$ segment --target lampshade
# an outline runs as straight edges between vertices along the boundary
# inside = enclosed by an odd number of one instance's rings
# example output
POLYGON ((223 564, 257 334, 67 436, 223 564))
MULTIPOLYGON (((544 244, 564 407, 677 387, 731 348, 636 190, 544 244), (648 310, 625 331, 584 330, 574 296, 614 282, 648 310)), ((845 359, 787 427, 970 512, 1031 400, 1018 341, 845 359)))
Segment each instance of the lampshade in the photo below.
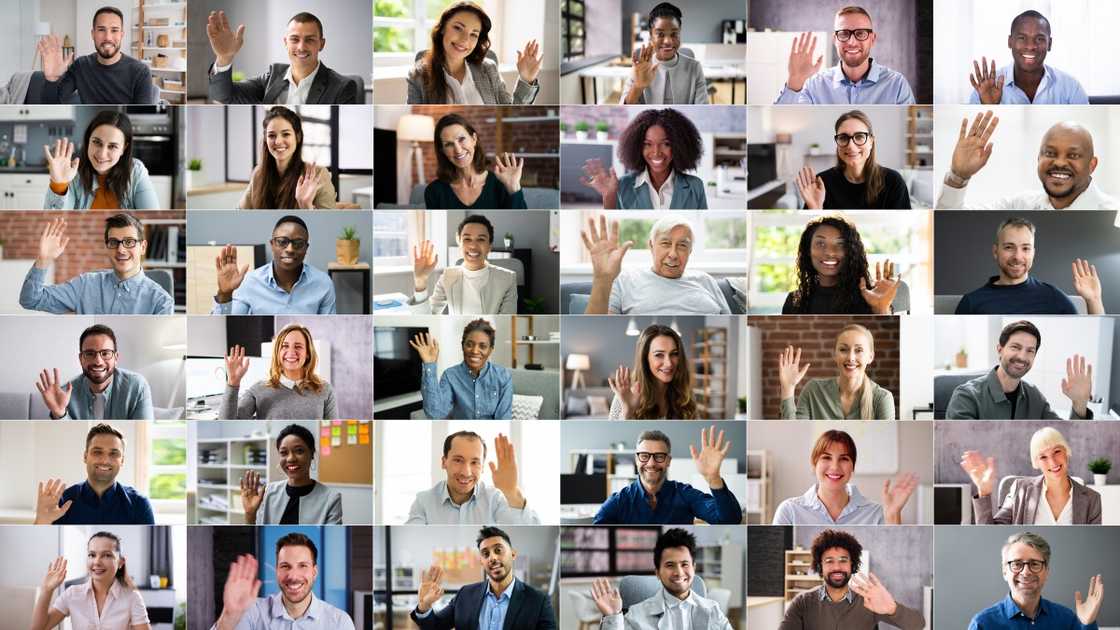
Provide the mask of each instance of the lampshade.
POLYGON ((583 370, 585 371, 590 369, 590 360, 589 355, 583 354, 569 354, 567 358, 566 368, 569 370, 583 370))
POLYGON ((628 336, 639 336, 641 331, 637 328, 637 325, 635 320, 632 316, 629 320, 625 333, 628 336))
POLYGON ((433 141, 434 131, 434 120, 431 116, 407 114, 401 117, 398 122, 397 129, 397 135, 399 140, 412 142, 413 141, 433 141))

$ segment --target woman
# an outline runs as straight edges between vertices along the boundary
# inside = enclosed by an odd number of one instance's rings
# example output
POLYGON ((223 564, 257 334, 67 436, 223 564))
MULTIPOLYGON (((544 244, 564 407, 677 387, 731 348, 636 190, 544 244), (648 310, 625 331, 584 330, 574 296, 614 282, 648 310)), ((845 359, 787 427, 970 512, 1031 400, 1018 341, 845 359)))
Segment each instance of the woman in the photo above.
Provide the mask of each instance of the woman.
POLYGON ((836 165, 818 174, 815 179, 810 166, 803 166, 797 177, 797 185, 807 209, 911 209, 910 200, 905 181, 897 171, 878 165, 875 156, 875 141, 870 118, 860 110, 853 110, 840 115, 834 126, 837 161, 836 165))
POLYGON ((494 227, 486 217, 481 215, 468 215, 457 226, 457 240, 462 258, 461 264, 445 268, 436 281, 434 289, 430 296, 427 289, 429 277, 439 263, 433 242, 425 240, 413 248, 413 265, 414 292, 410 302, 413 312, 420 313, 443 314, 446 309, 451 315, 516 314, 518 302, 517 277, 514 271, 490 264, 488 260, 494 235, 494 227))
POLYGON ((773 525, 868 525, 901 524, 901 512, 917 485, 918 479, 914 473, 904 473, 897 476, 893 482, 885 480, 881 494, 882 505, 866 499, 851 482, 857 458, 856 444, 849 434, 840 430, 827 430, 818 437, 812 450, 810 460, 816 482, 802 496, 786 499, 779 505, 773 520, 773 525))
POLYGON ((782 309, 782 314, 891 314, 893 301, 902 279, 894 276, 894 266, 888 259, 883 266, 876 262, 874 284, 870 280, 869 266, 861 238, 855 226, 842 217, 833 215, 818 217, 810 221, 801 235, 797 255, 797 289, 788 294, 782 309))
POLYGON ((524 160, 510 153, 496 154, 493 173, 486 170, 485 149, 480 145, 476 130, 465 118, 457 114, 448 114, 439 119, 435 127, 434 134, 437 162, 437 179, 427 185, 424 193, 426 209, 527 209, 524 193, 521 187, 521 179, 524 160))
POLYGON ((871 380, 865 371, 875 358, 873 336, 867 328, 854 323, 842 328, 835 341, 834 354, 837 376, 829 378, 814 378, 803 388, 795 406, 794 399, 795 388, 803 380, 810 363, 801 364, 801 349, 788 346, 779 356, 780 410, 782 419, 840 420, 845 419, 895 419, 895 407, 892 393, 871 380))
POLYGON ((587 160, 583 167, 584 176, 580 181, 601 194, 604 209, 707 209, 704 182, 699 178, 684 172, 696 169, 703 153, 701 136, 694 124, 684 114, 672 109, 644 110, 634 118, 622 133, 618 145, 618 158, 629 172, 619 180, 612 168, 605 168, 598 159, 587 160))
POLYGON ((994 515, 991 496, 999 478, 996 473, 996 460, 990 456, 986 458, 978 451, 965 451, 960 464, 977 488, 978 496, 973 497, 974 516, 976 524, 1057 525, 1099 525, 1102 521, 1101 496, 1095 491, 1070 477, 1068 463, 1073 451, 1061 433, 1050 427, 1044 427, 1033 434, 1030 443, 1030 455, 1033 467, 1041 471, 1041 476, 1015 478, 1001 506, 994 515))
POLYGON ((613 378, 608 377, 608 383, 614 394, 609 414, 610 420, 631 419, 705 419, 703 411, 693 398, 692 377, 684 345, 679 334, 670 327, 654 324, 643 329, 636 345, 633 372, 625 366, 619 366, 613 378))
POLYGON ((468 322, 463 331, 461 343, 463 361, 445 370, 437 383, 437 364, 439 348, 436 338, 428 333, 419 333, 409 343, 419 354, 423 362, 421 387, 424 413, 431 419, 512 419, 512 401, 513 397, 512 374, 507 368, 489 363, 489 358, 493 351, 496 336, 494 328, 484 318, 468 322))
POLYGON ((292 424, 285 427, 278 435, 276 442, 280 470, 287 476, 287 480, 271 482, 262 488, 260 473, 248 470, 240 480, 241 497, 246 523, 261 525, 275 524, 292 525, 342 524, 342 499, 340 493, 311 478, 311 466, 316 450, 315 441, 311 432, 303 426, 292 424))
POLYGON ((261 145, 259 162, 252 172, 250 182, 238 204, 238 209, 316 209, 336 207, 336 194, 328 169, 302 160, 303 136, 301 117, 287 107, 275 106, 268 110, 262 122, 263 137, 261 145))
POLYGON ((84 151, 75 156, 75 147, 67 137, 56 140, 53 152, 49 146, 44 146, 50 182, 44 201, 44 209, 158 209, 159 201, 145 166, 140 160, 132 157, 132 125, 127 114, 114 111, 102 111, 97 113, 87 127, 83 139, 84 151))
POLYGON ((105 630, 151 630, 145 602, 126 572, 125 558, 121 554, 120 540, 115 534, 103 531, 92 534, 87 544, 87 571, 89 579, 69 587, 51 604, 51 597, 54 591, 66 581, 67 560, 59 556, 50 565, 41 585, 41 591, 34 609, 31 626, 33 630, 45 630, 55 627, 69 616, 72 628, 97 628, 105 630))
POLYGON ((336 401, 330 384, 320 378, 315 372, 318 359, 311 333, 306 327, 298 324, 288 324, 276 335, 273 346, 269 378, 252 385, 243 395, 239 395, 241 381, 250 366, 243 347, 235 344, 226 358, 227 386, 223 396, 220 419, 321 419, 332 420, 337 418, 336 401))
POLYGON ((512 99, 501 77, 496 60, 486 57, 491 45, 489 34, 492 24, 487 14, 472 1, 455 2, 443 12, 430 33, 430 46, 409 73, 407 104, 417 104, 524 105, 533 103, 540 88, 537 78, 541 67, 540 45, 531 39, 517 54, 517 69, 519 77, 512 99))

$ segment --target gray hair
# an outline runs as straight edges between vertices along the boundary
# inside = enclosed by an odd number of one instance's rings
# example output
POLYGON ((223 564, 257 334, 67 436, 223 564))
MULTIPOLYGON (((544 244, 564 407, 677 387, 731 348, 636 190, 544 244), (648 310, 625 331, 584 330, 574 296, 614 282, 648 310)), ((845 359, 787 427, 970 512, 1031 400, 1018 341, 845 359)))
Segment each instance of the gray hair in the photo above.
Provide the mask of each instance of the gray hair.
POLYGON ((659 235, 670 233, 675 227, 682 226, 687 228, 694 239, 695 235, 692 225, 683 215, 677 214, 666 214, 660 218, 651 226, 649 234, 649 239, 652 243, 659 235))
POLYGON ((1051 552, 1051 548, 1048 542, 1039 535, 1029 531, 1023 531, 1011 535, 1006 541, 1001 549, 1001 561, 1005 555, 1008 548, 1017 543, 1023 543, 1039 551, 1043 557, 1044 562, 1049 563, 1051 552))
POLYGON ((643 432, 637 437, 636 446, 642 441, 659 441, 664 443, 669 451, 671 452, 671 443, 669 437, 664 433, 658 430, 648 430, 643 432))

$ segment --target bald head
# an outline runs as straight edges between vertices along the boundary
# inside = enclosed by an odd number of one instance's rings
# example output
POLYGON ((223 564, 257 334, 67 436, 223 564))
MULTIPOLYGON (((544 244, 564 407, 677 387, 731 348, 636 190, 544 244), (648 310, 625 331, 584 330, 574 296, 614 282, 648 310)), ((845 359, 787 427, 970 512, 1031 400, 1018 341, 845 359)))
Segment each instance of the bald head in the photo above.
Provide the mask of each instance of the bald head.
POLYGON ((1089 130, 1076 122, 1059 122, 1048 129, 1044 135, 1039 150, 1037 171, 1040 180, 1054 207, 1058 209, 1067 207, 1073 203, 1079 195, 1087 189, 1091 182, 1091 176, 1097 165, 1098 161, 1094 154, 1093 140, 1089 130))
POLYGON ((1047 130, 1043 137, 1040 150, 1045 148, 1049 143, 1060 142, 1067 144, 1075 144, 1090 156, 1095 156, 1092 136, 1088 129, 1079 123, 1070 121, 1064 121, 1055 124, 1047 130))

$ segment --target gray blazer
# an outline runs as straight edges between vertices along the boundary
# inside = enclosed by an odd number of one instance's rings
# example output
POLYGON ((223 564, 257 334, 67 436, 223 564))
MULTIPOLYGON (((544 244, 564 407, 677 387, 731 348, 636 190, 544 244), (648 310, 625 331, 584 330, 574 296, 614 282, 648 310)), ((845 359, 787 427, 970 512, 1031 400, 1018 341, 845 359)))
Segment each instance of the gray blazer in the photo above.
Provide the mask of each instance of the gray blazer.
MULTIPOLYGON (((525 105, 532 104, 540 90, 539 80, 530 85, 519 78, 512 98, 499 73, 497 64, 492 59, 484 59, 481 64, 469 63, 467 65, 475 85, 485 104, 494 104, 507 105, 514 104, 525 105)), ((421 59, 409 73, 407 80, 408 89, 407 104, 445 104, 431 101, 424 92, 424 67, 421 59)))
MULTIPOLYGON (((603 618, 599 630, 642 630, 674 630, 673 620, 666 613, 662 587, 658 588, 654 595, 630 607, 624 618, 622 614, 610 615, 603 618)), ((732 630, 731 625, 715 601, 691 593, 697 605, 692 613, 691 626, 693 630, 732 630)))
MULTIPOLYGON (((330 488, 320 482, 316 482, 314 489, 307 495, 300 498, 299 511, 299 525, 342 524, 342 500, 340 492, 330 488)), ((256 525, 279 524, 289 500, 285 488, 287 480, 267 483, 264 497, 256 515, 256 525)))
MULTIPOLYGON (((211 64, 208 93, 210 99, 225 104, 276 104, 289 85, 285 77, 290 64, 274 63, 266 72, 251 79, 234 83, 232 79, 232 68, 226 72, 214 73, 211 64)), ((359 98, 358 87, 353 80, 330 69, 320 62, 319 69, 307 97, 307 104, 352 104, 364 102, 364 96, 359 98)))
MULTIPOLYGON (((1043 475, 1032 477, 1025 477, 1014 480, 1002 505, 994 515, 991 497, 979 497, 973 494, 973 508, 976 524, 1033 524, 1042 499, 1043 475)), ((1072 491, 1072 520, 1074 525, 1101 524, 1102 520, 1101 497, 1097 492, 1071 479, 1072 491)))
POLYGON ((489 263, 490 278, 482 290, 481 300, 483 313, 466 313, 462 312, 464 281, 463 269, 459 266, 447 267, 437 280, 431 295, 422 300, 412 299, 413 312, 420 313, 443 314, 446 309, 450 315, 477 314, 516 314, 518 299, 516 272, 489 263))

